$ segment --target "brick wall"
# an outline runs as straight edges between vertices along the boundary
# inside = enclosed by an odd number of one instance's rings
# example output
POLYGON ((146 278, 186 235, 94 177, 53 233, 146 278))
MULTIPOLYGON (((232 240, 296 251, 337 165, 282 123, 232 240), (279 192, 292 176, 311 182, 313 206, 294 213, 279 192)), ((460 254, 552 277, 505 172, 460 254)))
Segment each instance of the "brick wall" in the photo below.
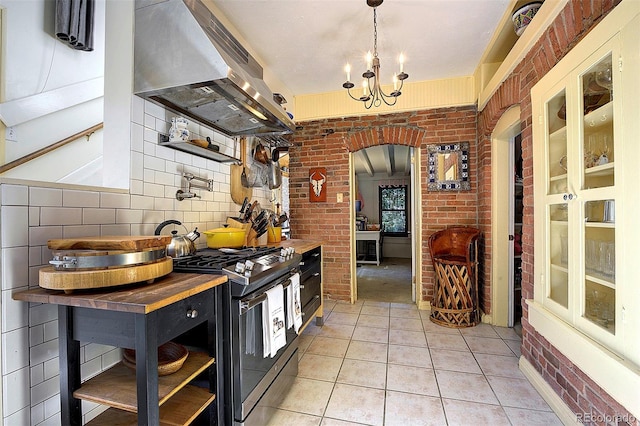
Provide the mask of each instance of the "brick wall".
MULTIPOLYGON (((521 111, 524 201, 522 249, 522 299, 532 299, 534 287, 533 268, 534 259, 533 222, 533 157, 531 88, 585 36, 588 31, 620 2, 612 0, 571 0, 523 60, 501 86, 478 116, 478 155, 479 161, 478 180, 487 184, 478 189, 478 206, 480 227, 488 236, 491 223, 490 211, 491 207, 491 134, 497 122, 506 109, 519 103, 521 111)), ((528 323, 527 305, 523 303, 523 339, 522 354, 536 369, 545 380, 571 409, 582 417, 578 419, 586 424, 605 424, 607 419, 633 419, 630 413, 590 379, 576 366, 556 349, 528 323)), ((489 279, 491 256, 485 256, 484 271, 485 282, 489 279)), ((632 424, 638 425, 637 418, 632 424)))
POLYGON ((294 232, 293 238, 321 239, 325 244, 323 248, 325 267, 324 290, 327 297, 349 301, 351 294, 350 284, 349 199, 349 153, 372 146, 387 144, 406 145, 423 149, 420 164, 423 182, 427 175, 426 145, 470 141, 470 158, 471 190, 455 192, 427 192, 426 184, 421 186, 423 227, 419 239, 422 245, 423 259, 421 298, 425 301, 431 300, 434 280, 433 271, 427 245, 427 239, 433 232, 452 225, 477 225, 477 199, 476 110, 474 106, 435 109, 415 112, 330 119, 299 123, 304 128, 295 134, 293 141, 295 146, 290 149, 290 181, 291 227, 294 232), (327 203, 309 203, 309 171, 310 167, 327 167, 327 203), (336 199, 338 193, 344 194, 344 201, 337 204, 336 199))

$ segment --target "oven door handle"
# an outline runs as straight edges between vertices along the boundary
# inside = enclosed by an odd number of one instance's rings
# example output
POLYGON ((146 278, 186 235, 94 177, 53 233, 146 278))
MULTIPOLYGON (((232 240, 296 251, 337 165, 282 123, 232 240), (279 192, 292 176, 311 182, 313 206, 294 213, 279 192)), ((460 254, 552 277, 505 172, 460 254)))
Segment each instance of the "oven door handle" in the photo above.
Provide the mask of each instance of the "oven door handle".
MULTIPOLYGON (((266 289, 263 293, 253 298, 244 300, 240 300, 240 313, 241 315, 245 313, 257 305, 262 303, 267 300, 266 289)), ((288 278, 282 282, 277 284, 282 284, 283 288, 284 289, 288 288, 291 284, 291 279, 288 278)), ((274 285, 268 289, 275 287, 274 285)))

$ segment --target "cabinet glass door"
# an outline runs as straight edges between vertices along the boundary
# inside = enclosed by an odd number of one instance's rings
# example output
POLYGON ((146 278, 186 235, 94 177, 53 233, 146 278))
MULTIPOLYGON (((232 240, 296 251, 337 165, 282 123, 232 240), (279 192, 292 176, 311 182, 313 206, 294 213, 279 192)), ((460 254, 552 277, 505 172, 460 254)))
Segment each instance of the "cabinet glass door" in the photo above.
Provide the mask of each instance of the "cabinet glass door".
POLYGON ((584 196, 584 257, 583 317, 615 335, 615 191, 615 154, 613 97, 614 77, 612 55, 608 54, 588 69, 581 76, 582 100, 582 152, 581 177, 584 196))
POLYGON ((567 145, 567 133, 566 118, 567 112, 565 91, 564 89, 546 103, 548 121, 547 130, 548 145, 547 156, 549 179, 548 194, 561 194, 567 192, 567 172, 570 165, 568 160, 567 145))

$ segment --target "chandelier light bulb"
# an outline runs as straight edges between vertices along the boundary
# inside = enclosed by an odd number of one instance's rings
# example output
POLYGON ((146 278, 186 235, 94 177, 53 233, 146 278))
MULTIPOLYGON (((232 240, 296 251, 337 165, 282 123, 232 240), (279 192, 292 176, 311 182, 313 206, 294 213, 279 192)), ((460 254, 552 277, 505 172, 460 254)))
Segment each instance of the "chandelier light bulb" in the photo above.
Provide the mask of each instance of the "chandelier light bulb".
POLYGON ((404 62, 404 56, 402 53, 399 55, 400 73, 403 73, 404 69, 403 70, 404 62))
POLYGON ((351 69, 350 64, 347 64, 345 67, 346 77, 346 81, 349 82, 350 80, 350 75, 351 69))
POLYGON ((363 89, 363 96, 366 97, 367 95, 367 88, 368 84, 367 83, 367 79, 363 79, 362 85, 363 89))
POLYGON ((371 51, 368 51, 366 57, 367 70, 371 70, 372 66, 372 61, 373 57, 371 51))

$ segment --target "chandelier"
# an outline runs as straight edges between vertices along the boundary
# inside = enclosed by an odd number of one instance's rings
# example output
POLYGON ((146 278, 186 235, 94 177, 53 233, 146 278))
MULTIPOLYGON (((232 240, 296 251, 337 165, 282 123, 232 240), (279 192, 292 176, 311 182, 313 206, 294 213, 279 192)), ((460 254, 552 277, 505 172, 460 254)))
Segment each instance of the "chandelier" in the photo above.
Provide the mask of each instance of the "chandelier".
POLYGON ((403 71, 404 56, 400 53, 399 58, 400 69, 399 73, 393 76, 393 91, 387 95, 382 89, 380 81, 380 60, 378 56, 377 43, 377 7, 383 3, 383 0, 366 0, 368 6, 373 7, 374 46, 373 55, 370 50, 366 55, 367 71, 362 74, 363 80, 362 86, 363 88, 362 96, 356 97, 351 93, 351 89, 355 86, 350 80, 350 76, 351 68, 349 64, 345 65, 346 81, 341 87, 347 89, 349 96, 356 101, 362 101, 366 109, 370 109, 373 106, 379 107, 383 102, 389 106, 395 105, 398 97, 403 93, 401 92, 404 80, 408 78, 408 74, 403 71))

